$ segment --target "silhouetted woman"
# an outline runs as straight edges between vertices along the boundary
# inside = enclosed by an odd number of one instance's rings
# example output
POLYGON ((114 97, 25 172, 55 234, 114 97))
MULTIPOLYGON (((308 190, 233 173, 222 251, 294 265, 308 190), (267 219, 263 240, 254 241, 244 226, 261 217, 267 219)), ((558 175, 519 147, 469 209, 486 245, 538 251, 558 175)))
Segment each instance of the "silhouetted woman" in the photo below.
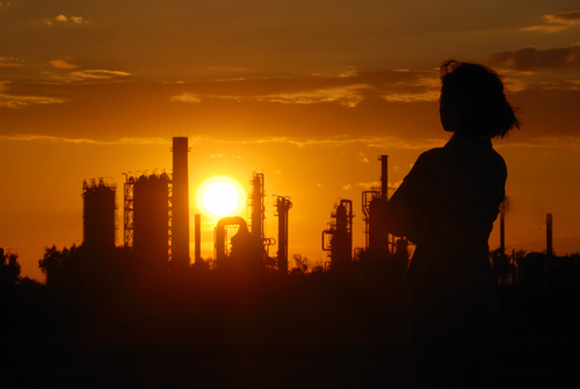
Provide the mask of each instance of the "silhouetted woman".
POLYGON ((501 80, 494 71, 481 65, 448 61, 441 66, 440 117, 444 130, 454 134, 444 147, 433 149, 421 154, 408 175, 389 201, 383 216, 386 227, 392 234, 405 237, 417 245, 407 273, 408 311, 417 387, 459 387, 468 388, 485 386, 490 364, 495 324, 494 286, 488 254, 488 239, 505 193, 507 172, 504 160, 492 147, 491 138, 501 137, 520 124, 505 97, 501 80))

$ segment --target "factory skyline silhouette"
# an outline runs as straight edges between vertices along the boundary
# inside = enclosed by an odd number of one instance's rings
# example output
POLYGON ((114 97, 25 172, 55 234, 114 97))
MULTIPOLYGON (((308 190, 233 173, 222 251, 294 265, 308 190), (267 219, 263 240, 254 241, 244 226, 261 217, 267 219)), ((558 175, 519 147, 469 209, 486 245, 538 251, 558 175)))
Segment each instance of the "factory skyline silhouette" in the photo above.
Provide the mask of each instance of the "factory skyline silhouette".
MULTIPOLYGON (((144 265, 160 273, 184 271, 189 266, 203 263, 200 253, 201 229, 201 214, 195 214, 194 243, 194 259, 190 259, 188 155, 188 137, 173 137, 173 174, 155 173, 136 176, 126 174, 123 189, 123 246, 131 249, 144 265)), ((364 216, 365 247, 353 249, 353 223, 354 213, 352 199, 339 199, 331 216, 328 228, 322 231, 321 249, 328 254, 329 260, 322 266, 325 270, 341 268, 355 260, 376 260, 394 255, 400 262, 399 268, 404 270, 408 261, 408 242, 388 234, 380 227, 380 213, 382 204, 388 200, 388 157, 384 155, 379 158, 381 162, 381 188, 362 191, 362 209, 364 216)), ((264 173, 254 172, 250 181, 251 189, 248 199, 249 222, 239 215, 226 215, 216 223, 214 230, 214 256, 217 266, 226 264, 232 251, 240 250, 229 246, 254 246, 241 256, 256 256, 254 262, 264 265, 273 259, 277 274, 288 274, 288 229, 289 211, 292 206, 291 197, 277 195, 274 204, 278 221, 278 232, 277 239, 266 237, 264 173), (231 227, 238 227, 239 231, 235 237, 228 237, 227 230, 231 227), (277 244, 277 252, 275 258, 269 258, 269 247, 277 244)), ((83 181, 83 246, 94 249, 115 247, 117 224, 116 184, 106 182, 102 179, 91 179, 83 181)))
MULTIPOLYGON (((188 137, 173 137, 173 174, 162 173, 143 174, 136 176, 125 174, 126 179, 123 185, 123 246, 132 248, 145 265, 156 267, 158 272, 182 270, 189 266, 202 263, 201 252, 201 214, 195 214, 194 235, 194 257, 190 258, 190 244, 188 158, 188 137)), ((336 268, 355 260, 379 259, 394 255, 402 261, 408 261, 409 256, 408 241, 388 234, 380 227, 380 212, 382 204, 388 200, 388 156, 383 155, 379 157, 381 171, 379 188, 361 191, 365 242, 364 247, 353 248, 352 240, 354 211, 352 199, 339 199, 336 203, 327 229, 322 231, 322 251, 328 253, 329 261, 323 265, 325 269, 336 268)), ((231 241, 226 232, 231 226, 241 228, 242 232, 247 230, 261 249, 256 249, 262 262, 266 264, 270 246, 277 245, 276 267, 281 274, 288 274, 288 225, 289 213, 292 203, 289 196, 277 196, 274 204, 278 221, 278 235, 276 239, 266 237, 264 174, 255 172, 250 180, 251 192, 248 197, 249 222, 237 214, 226 215, 214 227, 213 258, 219 263, 224 263, 229 256, 231 241)), ((116 184, 106 182, 102 179, 90 179, 83 182, 83 245, 93 248, 115 246, 117 225, 116 184)), ((503 203, 500 212, 500 237, 499 252, 506 255, 505 236, 505 207, 503 203)), ((548 213, 546 224, 546 253, 553 256, 552 231, 552 215, 548 213)))

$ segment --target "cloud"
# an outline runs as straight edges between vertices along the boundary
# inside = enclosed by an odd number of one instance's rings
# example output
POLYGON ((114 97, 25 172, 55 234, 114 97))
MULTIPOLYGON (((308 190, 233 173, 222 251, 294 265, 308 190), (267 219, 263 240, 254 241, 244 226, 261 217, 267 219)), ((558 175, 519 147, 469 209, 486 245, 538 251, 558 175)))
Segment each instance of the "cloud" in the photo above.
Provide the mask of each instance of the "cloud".
POLYGON ((390 102, 403 102, 407 103, 416 102, 427 102, 438 101, 440 96, 440 90, 433 90, 421 93, 395 93, 384 96, 384 99, 390 102))
POLYGON ((356 186, 364 190, 379 189, 381 188, 381 181, 374 181, 370 182, 361 182, 356 184, 356 186))
POLYGON ((580 11, 568 11, 551 14, 543 15, 544 23, 538 25, 534 25, 521 29, 521 31, 527 31, 552 32, 556 32, 565 30, 575 25, 580 24, 580 11))
POLYGON ((88 21, 81 16, 67 16, 63 14, 60 14, 52 19, 46 19, 45 24, 50 26, 57 25, 79 25, 88 24, 88 21))
POLYGON ((23 60, 13 57, 0 57, 0 67, 8 68, 9 67, 22 67, 23 65, 23 60))
POLYGON ((289 93, 284 93, 260 96, 256 98, 257 101, 276 102, 286 104, 302 104, 325 103, 337 103, 343 106, 350 107, 356 107, 364 98, 362 91, 370 86, 363 84, 356 84, 339 87, 334 87, 289 93))
POLYGON ((438 101, 440 91, 440 81, 435 70, 422 71, 402 70, 363 72, 349 67, 345 72, 333 76, 325 75, 296 78, 245 78, 199 82, 165 83, 172 86, 173 92, 169 97, 169 101, 174 102, 195 104, 203 101, 208 103, 212 100, 227 100, 242 103, 273 103, 287 105, 335 104, 343 107, 354 108, 366 101, 375 100, 398 103, 421 103, 438 101))
POLYGON ((16 109, 28 107, 33 105, 52 104, 56 104, 65 102, 65 100, 60 98, 49 97, 43 96, 28 96, 14 95, 3 93, 6 89, 7 82, 0 82, 0 108, 5 108, 16 109))
POLYGON ((56 59, 50 61, 50 64, 54 67, 58 69, 74 69, 78 67, 78 65, 71 64, 71 63, 66 60, 62 59, 56 59))
POLYGON ((123 77, 130 76, 130 73, 121 71, 117 71, 98 69, 87 69, 89 70, 84 70, 70 73, 71 76, 76 77, 80 79, 110 79, 116 77, 123 77))
MULTIPOLYGON (((364 98, 363 90, 370 88, 368 85, 362 84, 349 85, 288 92, 256 95, 217 95, 215 94, 203 95, 204 98, 234 100, 240 102, 265 102, 287 104, 298 104, 335 103, 348 107, 356 107, 364 98)), ((189 92, 185 92, 179 95, 170 96, 170 101, 185 103, 200 103, 202 100, 202 95, 189 92)))
POLYGON ((161 144, 171 144, 171 138, 165 138, 150 137, 146 138, 120 138, 119 140, 109 141, 105 141, 86 138, 77 138, 58 136, 31 134, 28 135, 0 135, 0 141, 18 141, 25 142, 29 141, 44 142, 52 142, 67 143, 82 144, 80 143, 89 144, 112 145, 138 145, 161 144))
POLYGON ((564 48, 540 49, 536 47, 530 46, 514 51, 507 51, 499 53, 495 53, 491 55, 491 61, 493 65, 506 68, 518 70, 540 70, 544 69, 557 70, 580 70, 580 42, 564 48))
POLYGON ((174 102, 187 103, 199 103, 201 102, 201 98, 191 93, 181 93, 183 94, 172 96, 170 97, 170 101, 174 102))
POLYGON ((370 163, 368 157, 363 153, 358 153, 358 155, 360 158, 360 162, 365 163, 363 164, 368 164, 370 163))
POLYGON ((548 15, 544 15, 544 17, 548 22, 566 24, 580 24, 580 10, 576 10, 578 11, 573 11, 561 12, 554 14, 548 15))
POLYGON ((345 184, 347 185, 343 185, 341 189, 347 191, 351 190, 354 187, 350 184, 345 184))
POLYGON ((70 81, 96 80, 109 80, 114 78, 118 78, 127 77, 131 75, 130 73, 122 71, 107 70, 101 69, 88 69, 86 70, 76 71, 69 73, 67 79, 70 81))

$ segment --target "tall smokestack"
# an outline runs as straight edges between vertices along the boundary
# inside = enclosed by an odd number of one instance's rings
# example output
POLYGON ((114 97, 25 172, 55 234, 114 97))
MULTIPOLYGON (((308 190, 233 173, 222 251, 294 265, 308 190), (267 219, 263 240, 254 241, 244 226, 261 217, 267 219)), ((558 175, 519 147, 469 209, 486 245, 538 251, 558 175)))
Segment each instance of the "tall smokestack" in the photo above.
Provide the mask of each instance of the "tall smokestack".
POLYGON ((546 253, 551 256, 555 253, 553 253, 552 238, 552 227, 553 221, 552 214, 548 213, 546 218, 547 234, 547 244, 546 253))
POLYGON ((201 214, 195 214, 195 265, 200 265, 201 263, 201 214))
POLYGON ((189 199, 188 176, 188 137, 173 137, 173 191, 172 204, 173 208, 172 219, 172 260, 174 268, 187 268, 189 265, 189 199))
POLYGON ((384 199, 388 199, 388 156, 383 154, 380 158, 381 164, 381 198, 384 199))
POLYGON ((293 205, 288 197, 277 196, 276 207, 278 215, 278 253, 277 253, 279 273, 286 276, 288 272, 288 216, 289 210, 293 205))

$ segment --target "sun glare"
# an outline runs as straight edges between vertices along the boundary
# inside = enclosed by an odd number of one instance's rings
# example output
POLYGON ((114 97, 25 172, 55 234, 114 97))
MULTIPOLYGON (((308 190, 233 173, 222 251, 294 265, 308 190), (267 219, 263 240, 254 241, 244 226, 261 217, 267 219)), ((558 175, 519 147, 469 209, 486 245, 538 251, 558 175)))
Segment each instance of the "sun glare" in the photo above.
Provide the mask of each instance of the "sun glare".
POLYGON ((245 194, 240 184, 236 181, 228 177, 222 176, 218 176, 205 181, 198 190, 197 195, 197 200, 198 206, 202 211, 210 216, 220 216, 235 215, 241 212, 243 207, 245 194))

